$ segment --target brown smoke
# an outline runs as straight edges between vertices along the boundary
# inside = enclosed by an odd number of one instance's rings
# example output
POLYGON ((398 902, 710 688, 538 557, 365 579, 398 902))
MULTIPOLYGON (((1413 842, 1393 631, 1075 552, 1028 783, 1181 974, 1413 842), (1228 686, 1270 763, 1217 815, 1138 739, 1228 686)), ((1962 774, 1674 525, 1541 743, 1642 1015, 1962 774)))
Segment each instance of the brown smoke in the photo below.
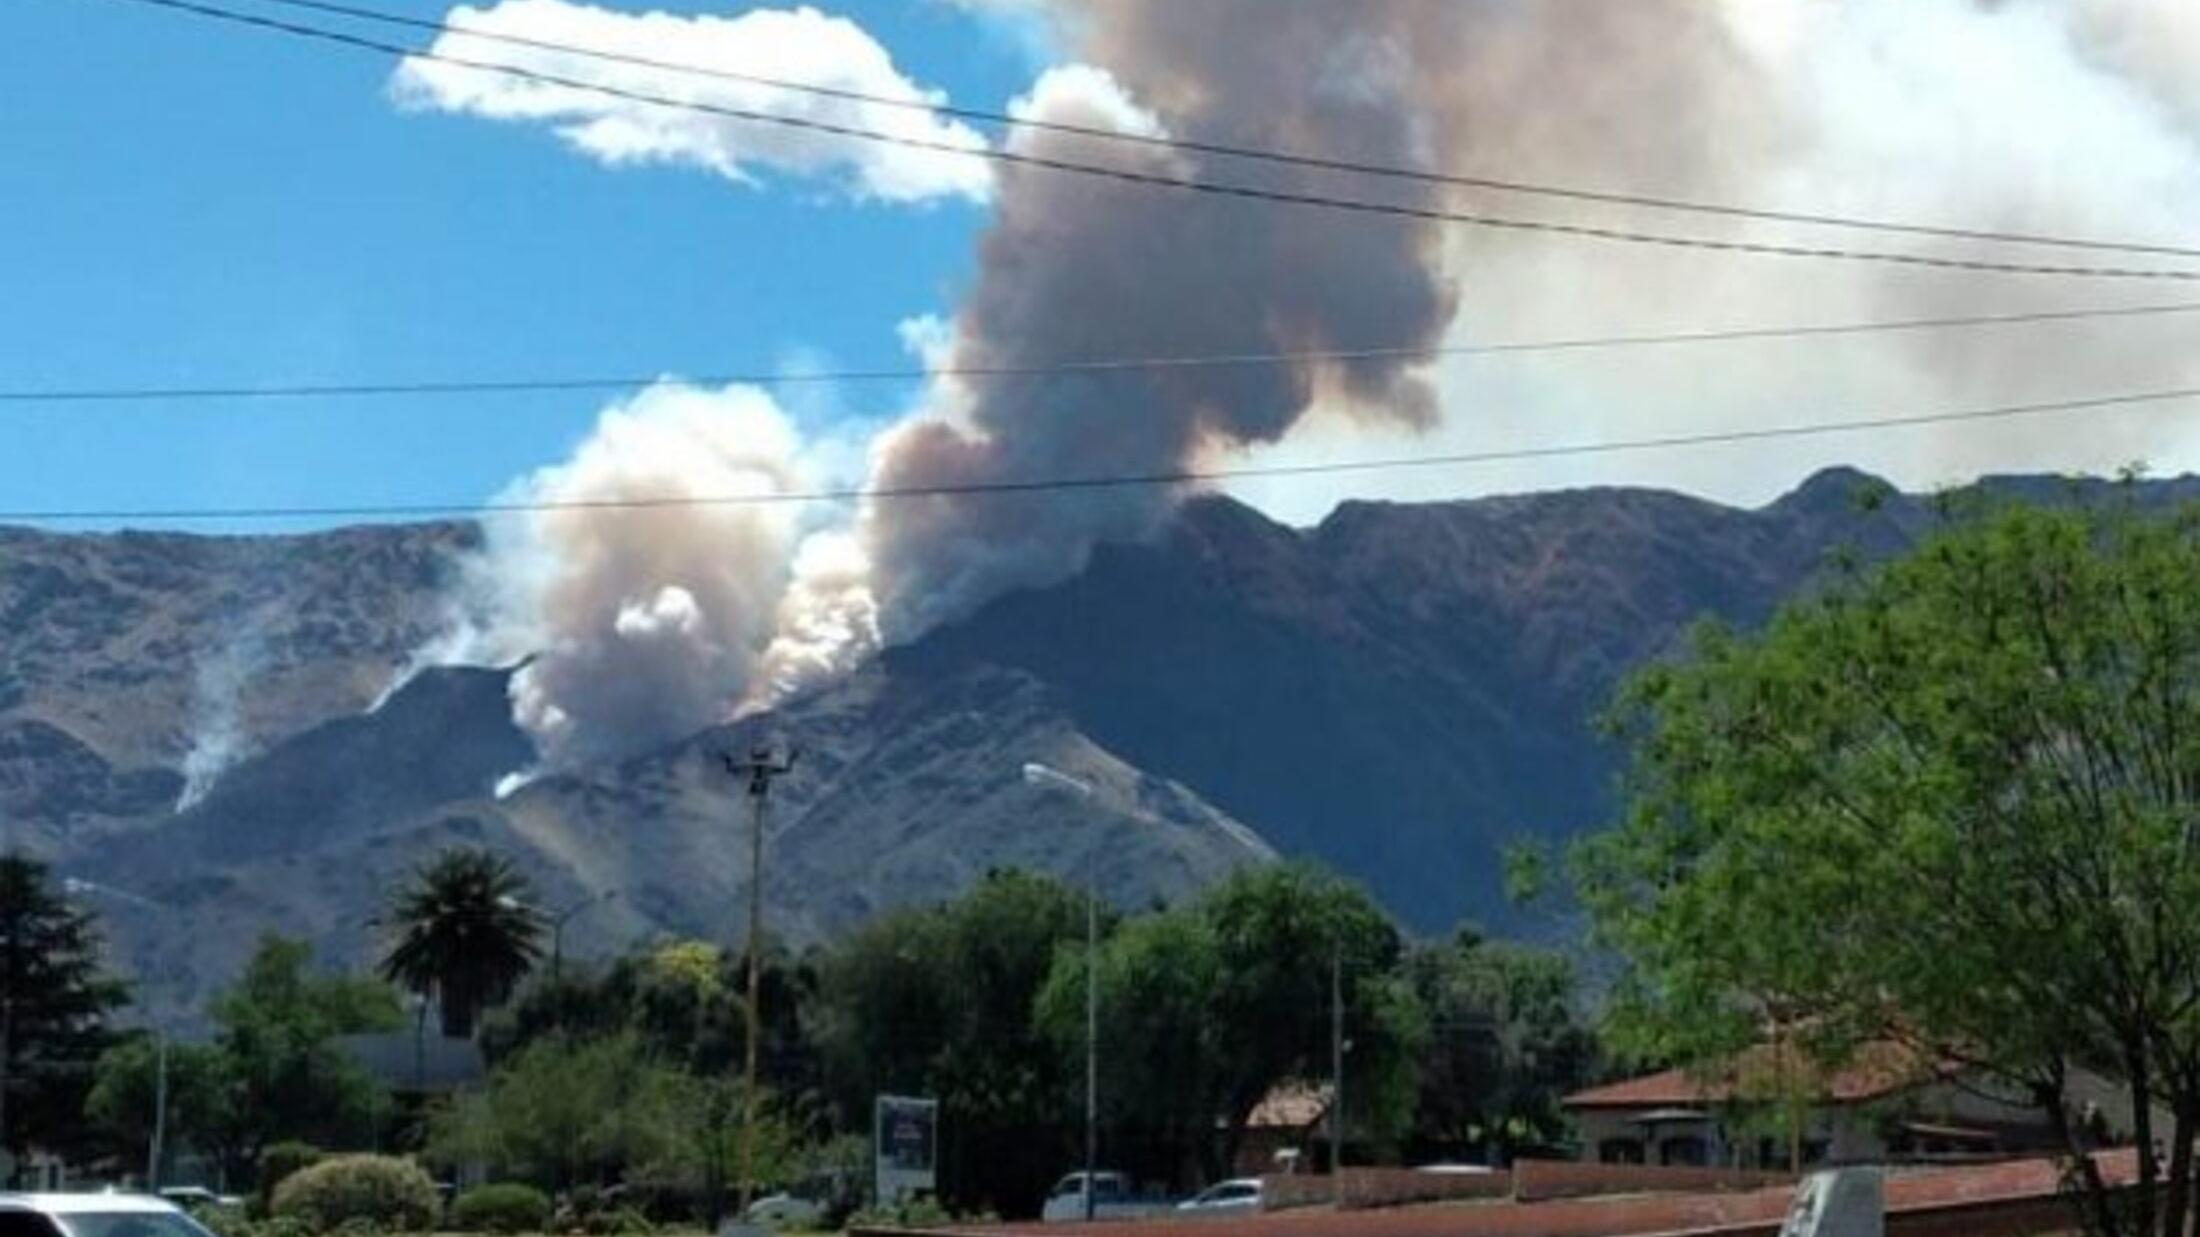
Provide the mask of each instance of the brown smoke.
MULTIPOLYGON (((1007 166, 996 181, 996 217, 981 245, 979 280, 956 317, 952 362, 959 367, 1043 367, 1087 358, 1222 354, 1433 344, 1451 319, 1457 290, 1442 266, 1441 226, 1405 218, 1340 219, 1326 212, 1172 193, 1007 166)), ((1427 103, 1441 72, 1420 27, 1444 19, 1445 4, 1347 4, 1326 0, 1204 0, 1201 4, 1113 0, 1075 12, 1085 55, 1107 72, 1054 70, 1020 106, 1042 119, 1424 167, 1435 155, 1427 103)), ((1390 357, 1332 366, 1256 366, 977 379, 954 393, 955 412, 901 427, 883 447, 875 481, 884 487, 1181 471, 1211 453, 1281 439, 1325 391, 1376 418, 1418 428, 1435 420, 1435 395, 1410 362, 1390 357)), ((907 637, 1010 588, 1047 582, 1077 570, 1094 541, 1146 535, 1179 496, 1165 487, 1026 497, 951 497, 884 504, 870 513, 866 534, 887 638, 907 637)), ((1337 192, 1338 177, 1020 129, 1010 143, 1026 153, 1287 190, 1337 192)), ((1378 187, 1387 201, 1429 206, 1430 189, 1399 182, 1378 187)))

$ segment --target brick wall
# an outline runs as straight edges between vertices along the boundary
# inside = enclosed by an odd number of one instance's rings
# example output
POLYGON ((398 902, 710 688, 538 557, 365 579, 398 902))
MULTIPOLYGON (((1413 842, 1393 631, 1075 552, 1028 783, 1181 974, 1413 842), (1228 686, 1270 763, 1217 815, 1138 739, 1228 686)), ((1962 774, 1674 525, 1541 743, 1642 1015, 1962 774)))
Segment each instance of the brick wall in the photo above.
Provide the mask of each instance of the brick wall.
MULTIPOLYGON (((1442 1173, 1392 1168, 1347 1168, 1341 1176, 1341 1205, 1348 1209, 1396 1206, 1408 1204, 1511 1197, 1514 1179, 1507 1173, 1442 1173)), ((1339 1183, 1327 1175, 1298 1174, 1263 1178, 1263 1209, 1275 1211, 1330 1203, 1340 1195, 1339 1183)))
POLYGON ((1792 1175, 1718 1168, 1672 1167, 1523 1159, 1513 1164, 1514 1196, 1522 1202, 1622 1194, 1714 1192, 1790 1186, 1794 1180, 1792 1175))

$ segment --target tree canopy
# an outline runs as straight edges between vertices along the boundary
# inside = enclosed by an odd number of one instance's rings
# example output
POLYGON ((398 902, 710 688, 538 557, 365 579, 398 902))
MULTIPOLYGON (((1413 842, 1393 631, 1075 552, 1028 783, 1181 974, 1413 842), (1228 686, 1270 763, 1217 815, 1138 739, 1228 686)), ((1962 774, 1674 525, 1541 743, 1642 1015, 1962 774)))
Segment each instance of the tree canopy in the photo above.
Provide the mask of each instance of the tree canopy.
MULTIPOLYGON (((2170 1146, 2166 1189, 2131 1192, 2127 1214, 2094 1188, 2087 1223, 2113 1233, 2183 1232, 2200 1091, 2200 783, 2200 511, 2146 515, 2114 502, 2090 508, 1966 510, 1907 557, 1873 570, 1841 564, 1820 592, 1786 606, 1760 634, 1705 627, 1683 659, 1645 671, 1623 693, 1613 720, 1631 750, 1626 819, 1576 854, 1582 892, 1604 938, 1634 963, 1618 994, 1619 1031, 1633 1047, 1667 1059, 1702 1061, 1781 1032, 1833 1059, 1862 1040, 1894 1038, 2025 1087, 2078 1150, 2063 1096, 2070 1071, 2092 1069, 2127 1087, 2142 1140, 2170 1146), (2150 1128, 2158 1105, 2174 1128, 2150 1128)), ((2153 1156, 2139 1157, 2147 1186, 2159 1179, 2153 1156)))
POLYGON ((529 885, 507 858, 484 849, 453 847, 422 865, 395 895, 384 919, 391 936, 381 963, 381 975, 411 991, 438 999, 445 1035, 471 1037, 480 1010, 506 998, 542 955, 543 920, 529 902, 529 885))
POLYGON ((100 955, 101 943, 92 915, 67 903, 51 886, 46 866, 19 853, 0 854, 0 1147, 18 1158, 34 1147, 64 1152, 80 1149, 85 1133, 79 1116, 93 1080, 93 1064, 113 1040, 107 1017, 127 1000, 125 985, 107 973, 100 955))

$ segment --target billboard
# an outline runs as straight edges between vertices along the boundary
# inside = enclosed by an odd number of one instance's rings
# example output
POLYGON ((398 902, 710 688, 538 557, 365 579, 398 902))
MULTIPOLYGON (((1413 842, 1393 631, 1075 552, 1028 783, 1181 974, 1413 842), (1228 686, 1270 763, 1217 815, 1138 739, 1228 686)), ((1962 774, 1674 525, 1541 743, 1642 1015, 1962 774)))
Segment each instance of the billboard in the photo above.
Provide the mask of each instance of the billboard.
POLYGON ((936 1188, 937 1122, 938 1101, 931 1099, 882 1095, 875 1102, 874 1139, 875 1181, 876 1197, 880 1205, 892 1205, 917 1195, 933 1193, 936 1188))

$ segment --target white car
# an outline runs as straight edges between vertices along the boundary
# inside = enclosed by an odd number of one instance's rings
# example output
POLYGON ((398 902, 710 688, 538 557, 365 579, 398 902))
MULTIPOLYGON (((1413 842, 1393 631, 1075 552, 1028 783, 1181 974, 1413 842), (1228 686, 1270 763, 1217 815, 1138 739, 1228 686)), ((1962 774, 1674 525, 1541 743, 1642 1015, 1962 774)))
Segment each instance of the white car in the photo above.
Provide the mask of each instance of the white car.
POLYGON ((244 1206, 244 1199, 239 1196, 218 1194, 202 1185, 163 1187, 159 1192, 160 1197, 183 1208, 214 1206, 229 1208, 244 1206))
POLYGON ((1177 1211, 1195 1213, 1240 1213, 1260 1210, 1263 1200, 1262 1182, 1257 1178, 1240 1178, 1222 1181, 1208 1187, 1189 1199, 1179 1204, 1177 1211))
POLYGON ((210 1232, 174 1204, 157 1197, 123 1193, 0 1193, 0 1237, 212 1237, 210 1232))
POLYGON ((744 1217, 748 1224, 778 1230, 812 1231, 820 1227, 824 1217, 824 1205, 820 1202, 788 1192, 777 1192, 754 1199, 744 1217))
MULTIPOLYGON (((1094 1174, 1090 1216, 1097 1220, 1133 1219, 1168 1211, 1167 1202, 1141 1197, 1134 1193, 1128 1178, 1120 1172, 1102 1171, 1094 1174)), ((1042 1212, 1042 1221, 1047 1223, 1084 1221, 1087 1217, 1084 1172, 1073 1172, 1060 1179, 1049 1193, 1042 1212)))

